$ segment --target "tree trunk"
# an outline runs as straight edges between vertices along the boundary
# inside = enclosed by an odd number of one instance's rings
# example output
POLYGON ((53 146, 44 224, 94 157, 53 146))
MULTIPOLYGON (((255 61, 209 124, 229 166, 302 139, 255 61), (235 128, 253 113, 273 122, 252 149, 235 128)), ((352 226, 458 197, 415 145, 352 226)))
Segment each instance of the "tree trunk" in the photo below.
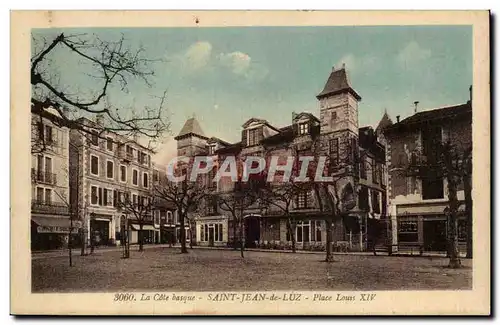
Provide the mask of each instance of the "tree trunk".
POLYGON ((295 230, 295 226, 294 228, 290 219, 290 217, 288 217, 287 220, 287 225, 290 236, 292 243, 292 252, 295 253, 296 253, 296 247, 295 230))
POLYGON ((139 251, 143 251, 143 245, 144 237, 143 229, 143 225, 142 221, 139 225, 139 251))
POLYGON ((334 261, 332 248, 332 244, 334 239, 333 230, 334 229, 333 224, 333 220, 331 219, 327 219, 325 220, 326 226, 326 256, 325 261, 328 262, 332 262, 334 261))
POLYGON ((448 218, 448 227, 449 231, 448 236, 448 241, 449 263, 448 267, 453 268, 459 268, 461 264, 460 258, 458 252, 458 244, 457 221, 457 214, 458 206, 457 189, 455 177, 451 175, 447 177, 448 183, 449 213, 448 218))
POLYGON ((466 220, 467 234, 467 247, 466 258, 473 258, 473 228, 472 207, 473 203, 472 198, 472 186, 471 182, 470 175, 463 176, 464 191, 465 201, 465 207, 467 222, 466 220))
POLYGON ((243 225, 243 219, 241 216, 240 221, 240 230, 239 234, 240 246, 240 253, 242 258, 244 258, 244 249, 243 232, 244 232, 243 225))
POLYGON ((185 226, 185 218, 184 213, 181 213, 180 216, 180 237, 181 249, 181 253, 184 254, 188 253, 186 245, 185 226))
POLYGON ((233 249, 236 250, 238 249, 237 242, 237 217, 235 216, 233 216, 233 249))

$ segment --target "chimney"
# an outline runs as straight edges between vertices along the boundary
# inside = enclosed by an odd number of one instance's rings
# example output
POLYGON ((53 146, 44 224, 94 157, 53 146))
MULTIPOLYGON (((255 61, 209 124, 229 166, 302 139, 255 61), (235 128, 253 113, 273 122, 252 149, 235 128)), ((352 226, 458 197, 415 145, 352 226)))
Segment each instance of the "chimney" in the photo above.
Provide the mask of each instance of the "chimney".
POLYGON ((345 63, 342 63, 342 69, 345 69, 345 63))
POLYGON ((469 90, 469 100, 472 104, 472 98, 473 94, 472 93, 472 85, 470 85, 469 90))
POLYGON ((418 107, 419 101, 415 101, 414 104, 414 113, 417 113, 418 111, 418 107))
POLYGON ((96 114, 95 119, 95 123, 101 126, 103 125, 104 120, 104 116, 101 114, 96 114))
POLYGON ((62 109, 62 111, 65 117, 69 118, 69 115, 70 111, 68 107, 67 106, 63 106, 62 109))
POLYGON ((335 71, 335 66, 332 66, 332 72, 335 71))
POLYGON ((397 123, 401 122, 400 121, 400 115, 397 115, 396 118, 397 119, 397 123))
POLYGON ((294 119, 295 121, 295 119, 297 115, 298 114, 294 111, 292 111, 292 123, 294 119))

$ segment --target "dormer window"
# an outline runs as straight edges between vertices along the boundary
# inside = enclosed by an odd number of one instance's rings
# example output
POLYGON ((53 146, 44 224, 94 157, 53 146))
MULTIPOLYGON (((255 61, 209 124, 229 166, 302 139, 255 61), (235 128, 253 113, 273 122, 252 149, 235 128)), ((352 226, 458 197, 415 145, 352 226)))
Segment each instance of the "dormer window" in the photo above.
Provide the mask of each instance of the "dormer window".
POLYGON ((258 145, 261 139, 260 138, 261 132, 261 128, 256 128, 248 130, 248 146, 251 146, 258 145))
POLYGON ((299 126, 299 135, 305 135, 309 133, 309 125, 306 121, 305 123, 300 123, 299 126))
POLYGON ((209 155, 214 155, 216 150, 216 146, 215 144, 211 144, 208 149, 209 151, 209 155))

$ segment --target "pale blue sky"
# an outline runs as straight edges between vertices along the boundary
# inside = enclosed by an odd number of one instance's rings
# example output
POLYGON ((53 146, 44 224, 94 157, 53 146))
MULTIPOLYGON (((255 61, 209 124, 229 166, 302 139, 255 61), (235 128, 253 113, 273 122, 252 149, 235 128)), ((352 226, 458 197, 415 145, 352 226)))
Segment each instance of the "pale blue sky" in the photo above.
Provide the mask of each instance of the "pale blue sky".
MULTIPOLYGON (((179 132, 185 120, 194 113, 208 136, 216 136, 231 142, 239 140, 242 125, 249 117, 261 117, 278 127, 291 123, 292 111, 309 111, 319 116, 319 107, 315 97, 322 89, 333 67, 345 62, 353 88, 363 97, 359 107, 360 126, 377 124, 385 108, 394 121, 396 115, 407 116, 413 112, 413 101, 418 100, 422 109, 432 108, 465 102, 469 96, 468 89, 472 82, 472 28, 468 26, 382 26, 378 27, 281 27, 203 28, 65 29, 65 33, 94 33, 104 39, 118 38, 122 32, 132 48, 142 44, 148 57, 165 59, 155 64, 155 87, 149 90, 140 83, 132 82, 129 95, 122 95, 114 88, 110 98, 113 104, 140 107, 151 104, 150 97, 168 90, 167 104, 171 118, 173 135, 179 132)), ((93 87, 92 79, 77 75, 86 69, 66 55, 56 53, 54 59, 60 72, 61 82, 76 85, 75 91, 84 92, 93 87)), ((160 157, 170 156, 174 144, 166 138, 165 144, 160 150, 160 157)), ((49 38, 62 30, 34 30, 34 35, 49 38)))

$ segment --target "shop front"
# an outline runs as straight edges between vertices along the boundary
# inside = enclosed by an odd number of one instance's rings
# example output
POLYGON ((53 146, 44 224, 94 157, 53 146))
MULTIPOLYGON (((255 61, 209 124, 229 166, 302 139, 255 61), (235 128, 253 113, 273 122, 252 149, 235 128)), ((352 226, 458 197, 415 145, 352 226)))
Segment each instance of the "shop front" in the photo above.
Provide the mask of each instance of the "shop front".
MULTIPOLYGON (((447 209, 446 203, 442 203, 438 205, 416 206, 406 206, 398 207, 397 224, 397 232, 396 230, 397 240, 399 245, 412 245, 422 247, 423 251, 443 252, 447 252, 447 243, 449 232, 448 217, 446 213, 447 209)), ((460 251, 465 248, 467 235, 466 230, 466 218, 462 205, 458 211, 457 220, 458 243, 460 251)))
POLYGON ((69 237, 71 229, 71 235, 73 246, 77 248, 79 241, 79 229, 82 225, 77 221, 73 221, 73 229, 71 226, 71 221, 69 217, 57 216, 31 216, 31 250, 47 250, 64 248, 68 246, 69 237))
MULTIPOLYGON (((208 218, 206 217, 197 219, 195 223, 196 227, 196 241, 197 245, 204 246, 226 246, 228 241, 228 218, 224 216, 217 216, 208 218)), ((188 226, 185 232, 190 233, 188 226)), ((180 232, 180 228, 177 228, 178 233, 180 232)), ((185 237, 188 238, 188 235, 185 237)))

